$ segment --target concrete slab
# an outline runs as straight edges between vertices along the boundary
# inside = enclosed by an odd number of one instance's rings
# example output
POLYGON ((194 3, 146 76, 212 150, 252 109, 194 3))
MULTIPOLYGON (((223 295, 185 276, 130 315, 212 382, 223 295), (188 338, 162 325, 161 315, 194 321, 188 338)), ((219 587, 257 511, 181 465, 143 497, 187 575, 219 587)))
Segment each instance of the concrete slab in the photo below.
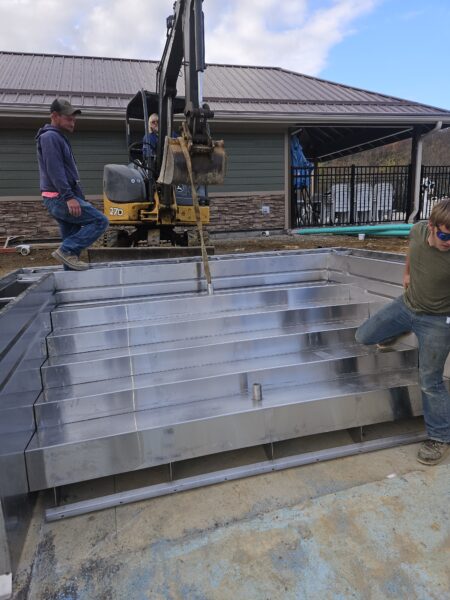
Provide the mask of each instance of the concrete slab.
MULTIPOLYGON (((422 467, 415 460, 416 446, 406 446, 361 456, 355 456, 205 488, 54 523, 43 524, 41 511, 48 499, 42 496, 14 585, 16 598, 33 600, 158 599, 309 599, 450 599, 450 505, 448 501, 450 486, 450 458, 442 465, 432 468, 422 467)), ((105 492, 111 484, 104 480, 105 492)), ((137 482, 143 475, 136 473, 137 482)))

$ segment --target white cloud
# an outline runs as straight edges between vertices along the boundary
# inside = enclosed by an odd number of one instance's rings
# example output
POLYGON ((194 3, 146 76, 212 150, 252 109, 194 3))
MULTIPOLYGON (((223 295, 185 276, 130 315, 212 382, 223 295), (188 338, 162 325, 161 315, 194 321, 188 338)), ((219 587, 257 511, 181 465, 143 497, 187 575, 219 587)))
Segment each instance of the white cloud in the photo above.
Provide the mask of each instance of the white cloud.
POLYGON ((152 3, 156 6, 151 6, 148 0, 114 0, 110 1, 97 2, 86 16, 80 32, 80 48, 84 54, 92 54, 98 56, 109 56, 131 58, 159 59, 163 48, 166 35, 166 18, 171 10, 172 4, 163 2, 152 3))
POLYGON ((0 0, 0 49, 26 52, 53 51, 58 47, 60 52, 65 46, 65 39, 70 36, 71 22, 75 17, 75 9, 69 8, 63 12, 60 7, 60 3, 56 0, 0 0))
POLYGON ((227 2, 228 9, 224 18, 219 18, 221 4, 219 0, 205 3, 204 10, 208 19, 206 47, 208 61, 250 65, 277 66, 312 75, 318 75, 325 66, 329 54, 332 48, 352 32, 358 18, 374 9, 379 0, 332 0, 320 3, 304 0, 266 0, 262 3, 258 0, 246 0, 245 4, 235 0, 227 2))
MULTIPOLYGON (((325 66, 331 49, 354 31, 359 17, 372 11, 381 0, 204 0, 207 62, 255 65, 278 66, 317 76, 325 66)), ((147 0, 79 0, 74 4, 65 3, 63 9, 60 0, 0 0, 0 26, 1 50, 74 54, 159 60, 161 55, 166 35, 166 18, 172 11, 172 0, 159 0, 151 3, 147 0)))

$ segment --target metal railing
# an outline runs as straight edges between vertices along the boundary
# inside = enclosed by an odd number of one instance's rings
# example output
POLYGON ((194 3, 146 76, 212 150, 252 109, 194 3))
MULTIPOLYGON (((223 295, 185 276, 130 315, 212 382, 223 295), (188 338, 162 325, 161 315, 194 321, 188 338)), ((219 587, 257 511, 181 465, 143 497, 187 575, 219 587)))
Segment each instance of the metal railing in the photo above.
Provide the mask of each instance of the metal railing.
POLYGON ((420 219, 427 219, 429 216, 434 205, 441 200, 450 197, 450 166, 423 166, 421 174, 421 192, 419 216, 420 219))
MULTIPOLYGON (((411 190, 412 172, 411 165, 395 166, 351 166, 343 167, 320 167, 313 169, 307 167, 291 168, 292 212, 292 222, 294 227, 365 224, 373 224, 387 222, 404 222, 412 212, 412 194, 411 190)), ((422 167, 421 180, 421 190, 419 219, 427 219, 434 204, 442 198, 450 195, 450 167, 422 167)))

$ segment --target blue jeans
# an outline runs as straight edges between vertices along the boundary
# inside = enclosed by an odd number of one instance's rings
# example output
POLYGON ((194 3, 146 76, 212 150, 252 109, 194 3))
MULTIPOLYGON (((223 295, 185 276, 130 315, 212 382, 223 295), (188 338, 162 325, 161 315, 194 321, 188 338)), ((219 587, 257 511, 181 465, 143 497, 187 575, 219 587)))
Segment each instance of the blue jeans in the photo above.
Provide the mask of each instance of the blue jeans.
POLYGON ((97 240, 108 227, 109 223, 107 217, 104 215, 88 202, 83 199, 76 197, 81 207, 81 213, 80 217, 72 216, 69 212, 66 201, 58 197, 54 198, 43 198, 44 204, 51 216, 56 220, 59 226, 62 238, 61 251, 79 256, 82 250, 88 247, 97 240))
POLYGON ((450 351, 450 318, 443 316, 414 312, 405 305, 403 298, 399 297, 384 307, 360 326, 355 335, 357 342, 364 344, 375 344, 383 342, 405 333, 413 332, 418 339, 419 359, 419 377, 422 395, 424 420, 429 438, 442 442, 450 442, 450 396, 443 381, 443 373, 445 362, 450 351))

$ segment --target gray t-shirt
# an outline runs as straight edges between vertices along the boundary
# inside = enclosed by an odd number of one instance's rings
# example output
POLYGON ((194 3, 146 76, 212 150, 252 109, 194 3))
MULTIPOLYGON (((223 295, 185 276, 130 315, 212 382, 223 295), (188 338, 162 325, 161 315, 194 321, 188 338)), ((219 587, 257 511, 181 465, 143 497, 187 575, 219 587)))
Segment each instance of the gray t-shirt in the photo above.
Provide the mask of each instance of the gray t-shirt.
POLYGON ((429 314, 450 315, 450 251, 441 251, 428 244, 429 231, 426 222, 419 222, 412 227, 410 234, 409 254, 410 266, 410 283, 403 297, 407 306, 415 312, 421 312, 429 314))

